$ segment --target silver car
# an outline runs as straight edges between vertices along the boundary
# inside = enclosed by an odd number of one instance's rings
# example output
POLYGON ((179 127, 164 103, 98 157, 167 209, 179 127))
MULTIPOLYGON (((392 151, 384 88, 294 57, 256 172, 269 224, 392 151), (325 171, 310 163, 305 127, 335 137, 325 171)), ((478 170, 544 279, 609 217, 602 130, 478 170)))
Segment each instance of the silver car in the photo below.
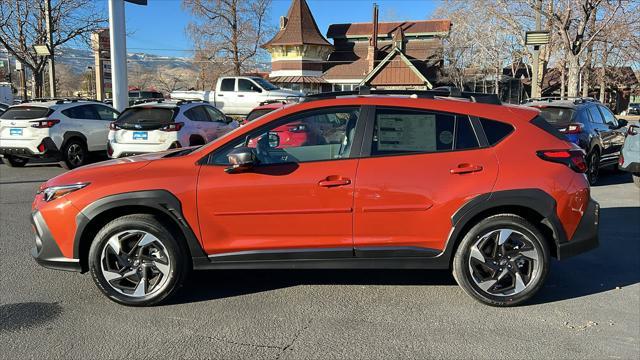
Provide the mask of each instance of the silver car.
POLYGON ((640 188, 640 126, 629 124, 627 133, 619 161, 619 168, 624 171, 631 172, 633 176, 634 183, 640 188))

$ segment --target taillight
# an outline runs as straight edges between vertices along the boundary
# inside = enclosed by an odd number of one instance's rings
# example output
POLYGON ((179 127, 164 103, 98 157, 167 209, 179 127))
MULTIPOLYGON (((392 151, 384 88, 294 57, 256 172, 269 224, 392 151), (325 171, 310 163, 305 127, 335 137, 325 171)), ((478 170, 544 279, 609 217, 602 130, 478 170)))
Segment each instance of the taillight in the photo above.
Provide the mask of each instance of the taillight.
POLYGON ((59 123, 61 121, 59 120, 54 119, 50 119, 48 120, 44 120, 30 121, 31 125, 31 127, 36 128, 50 128, 59 123))
POLYGON ((586 172, 588 168, 587 164, 585 160, 585 154, 582 150, 576 149, 572 149, 570 150, 548 150, 538 151, 537 154, 540 158, 547 161, 559 163, 564 164, 568 166, 573 170, 578 173, 582 173, 586 172))
POLYGON ((577 134, 582 132, 583 130, 583 124, 579 123, 569 123, 565 129, 559 130, 564 134, 577 134))
POLYGON ((630 125, 628 126, 627 135, 631 135, 634 136, 638 134, 638 130, 640 127, 636 125, 630 125))
POLYGON ((111 130, 115 131, 120 129, 120 127, 115 123, 117 122, 111 122, 109 125, 109 130, 111 130))
POLYGON ((620 166, 623 166, 624 162, 624 156, 621 152, 618 162, 619 167, 620 166))
POLYGON ((184 123, 180 122, 178 123, 172 123, 165 126, 160 129, 160 130, 165 131, 179 131, 184 125, 184 123))

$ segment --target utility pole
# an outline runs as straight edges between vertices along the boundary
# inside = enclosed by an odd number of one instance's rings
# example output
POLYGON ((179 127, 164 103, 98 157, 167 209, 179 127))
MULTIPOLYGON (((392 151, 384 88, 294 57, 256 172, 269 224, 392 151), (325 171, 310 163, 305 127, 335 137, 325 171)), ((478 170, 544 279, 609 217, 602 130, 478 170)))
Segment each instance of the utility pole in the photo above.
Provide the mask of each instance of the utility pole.
POLYGON ((112 73, 113 105, 116 110, 123 111, 128 105, 128 90, 127 75, 126 44, 124 0, 109 0, 110 46, 110 53, 112 73))
POLYGON ((49 60, 49 72, 50 94, 51 99, 56 97, 55 74, 55 68, 54 51, 52 35, 52 30, 51 7, 51 0, 45 0, 45 14, 47 37, 47 44, 49 48, 50 53, 49 60))
MULTIPOLYGON (((539 74, 539 63, 540 45, 535 45, 533 53, 532 75, 531 84, 531 97, 533 98, 540 97, 539 74)), ((541 16, 542 0, 536 0, 535 11, 535 15, 536 31, 541 31, 541 16)))

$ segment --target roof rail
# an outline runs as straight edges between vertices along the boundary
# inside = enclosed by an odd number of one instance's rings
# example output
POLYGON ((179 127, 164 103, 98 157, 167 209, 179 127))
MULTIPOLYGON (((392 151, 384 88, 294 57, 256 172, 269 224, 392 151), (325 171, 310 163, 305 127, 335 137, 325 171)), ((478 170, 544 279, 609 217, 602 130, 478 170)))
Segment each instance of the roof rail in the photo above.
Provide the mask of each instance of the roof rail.
POLYGON ((163 98, 146 98, 142 99, 134 100, 133 105, 135 105, 147 103, 152 102, 156 102, 160 103, 165 101, 165 99, 163 98))
POLYGON ((461 98, 467 99, 472 102, 499 105, 502 104, 497 94, 491 94, 471 92, 462 91, 454 87, 438 87, 431 90, 380 90, 367 87, 361 87, 353 91, 345 91, 321 93, 306 96, 303 101, 305 102, 326 99, 333 99, 341 97, 356 96, 383 95, 403 95, 418 98, 422 98, 433 99, 442 97, 461 98))
POLYGON ((529 98, 522 101, 521 104, 524 104, 533 102, 544 101, 548 102, 566 100, 571 100, 575 104, 590 102, 594 102, 599 103, 599 100, 592 97, 572 97, 552 96, 542 97, 529 98))
POLYGON ((69 98, 71 97, 59 98, 61 97, 49 98, 44 97, 42 98, 36 98, 26 101, 29 102, 50 102, 55 101, 57 105, 58 104, 62 104, 66 102, 76 102, 81 101, 94 102, 98 102, 97 100, 88 98, 74 97, 69 98))
POLYGON ((181 99, 176 102, 176 105, 180 105, 194 103, 199 102, 208 104, 209 102, 209 101, 201 99, 181 99))

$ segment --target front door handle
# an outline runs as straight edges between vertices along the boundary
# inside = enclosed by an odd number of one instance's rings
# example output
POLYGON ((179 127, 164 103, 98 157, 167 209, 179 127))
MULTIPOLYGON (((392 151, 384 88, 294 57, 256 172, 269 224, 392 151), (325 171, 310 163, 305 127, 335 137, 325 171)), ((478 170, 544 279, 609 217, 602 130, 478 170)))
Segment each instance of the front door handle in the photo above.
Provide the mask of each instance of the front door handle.
POLYGON ((343 186, 351 184, 351 180, 350 179, 339 176, 332 175, 319 182, 318 185, 322 187, 332 187, 343 186))
POLYGON ((479 172, 483 170, 483 167, 480 165, 476 165, 465 163, 461 163, 463 164, 459 164, 457 168, 450 169, 450 173, 453 174, 464 174, 468 173, 479 172))

